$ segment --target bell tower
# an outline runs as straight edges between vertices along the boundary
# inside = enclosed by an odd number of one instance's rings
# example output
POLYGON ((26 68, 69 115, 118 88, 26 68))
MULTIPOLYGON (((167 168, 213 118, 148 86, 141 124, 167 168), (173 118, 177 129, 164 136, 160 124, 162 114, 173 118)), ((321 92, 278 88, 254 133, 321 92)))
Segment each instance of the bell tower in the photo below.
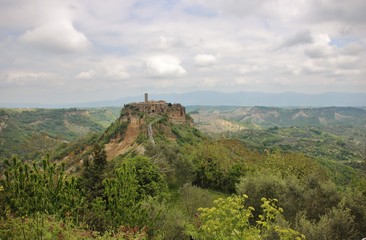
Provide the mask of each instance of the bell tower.
POLYGON ((145 93, 144 96, 144 100, 146 104, 148 101, 148 93, 145 93))

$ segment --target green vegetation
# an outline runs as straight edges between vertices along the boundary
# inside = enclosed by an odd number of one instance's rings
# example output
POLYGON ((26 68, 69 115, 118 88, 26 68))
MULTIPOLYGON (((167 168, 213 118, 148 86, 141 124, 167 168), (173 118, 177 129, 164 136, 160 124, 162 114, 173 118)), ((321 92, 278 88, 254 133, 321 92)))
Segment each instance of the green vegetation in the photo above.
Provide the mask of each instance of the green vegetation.
POLYGON ((27 159, 32 159, 50 153, 57 145, 72 141, 91 133, 91 132, 98 133, 102 132, 114 120, 118 117, 119 112, 119 108, 83 109, 79 109, 74 108, 70 109, 0 109, 0 158, 9 158, 13 155, 17 155, 22 158, 27 159))
POLYGON ((310 156, 344 161, 351 160, 362 159, 362 154, 361 149, 357 150, 355 144, 351 141, 336 135, 329 133, 318 128, 308 127, 292 127, 290 128, 272 128, 260 130, 261 129, 250 129, 231 134, 231 137, 239 138, 252 147, 262 151, 272 149, 279 149, 286 152, 300 152, 310 156))
POLYGON ((199 208, 198 210, 200 213, 195 226, 191 226, 189 233, 192 236, 196 239, 251 239, 272 239, 276 238, 283 239, 294 239, 298 240, 305 239, 305 236, 292 229, 284 226, 286 223, 281 214, 284 210, 276 206, 277 199, 269 199, 263 198, 260 200, 264 203, 261 205, 262 213, 255 222, 255 224, 251 224, 253 221, 253 211, 256 210, 252 207, 245 207, 245 202, 248 197, 246 194, 241 196, 235 196, 224 199, 220 198, 214 201, 215 207, 209 208, 199 208))
MULTIPOLYGON (((16 157, 4 160, 0 175, 0 239, 230 239, 362 239, 366 230, 366 181, 365 172, 345 165, 350 160, 354 161, 363 157, 350 142, 363 138, 363 133, 347 135, 345 129, 356 131, 361 126, 347 126, 342 130, 330 125, 323 127, 304 126, 300 127, 274 126, 231 133, 223 138, 210 138, 191 126, 189 122, 182 124, 174 124, 164 115, 144 115, 133 109, 133 111, 122 110, 120 118, 115 121, 102 133, 90 134, 71 144, 65 143, 54 150, 50 156, 43 159, 35 158, 29 161, 22 161, 16 157), (111 142, 125 147, 119 149, 121 154, 107 160, 111 142), (134 142, 127 141, 131 134, 129 124, 139 118, 139 123, 135 122, 134 142), (148 134, 148 127, 152 136, 148 134)), ((261 107, 256 110, 266 112, 274 109, 261 107)), ((327 112, 321 113, 326 117, 331 114, 327 112)), ((291 110, 277 109, 286 112, 291 110)))
POLYGON ((78 212, 84 200, 81 193, 77 188, 77 180, 73 178, 66 179, 64 173, 63 166, 58 166, 50 163, 48 159, 44 159, 41 163, 34 162, 31 164, 25 164, 21 162, 16 158, 13 158, 12 161, 5 161, 6 169, 4 172, 5 179, 1 181, 3 191, 2 198, 6 204, 3 213, 11 212, 17 216, 36 216, 38 214, 48 214, 63 217, 67 214, 70 217, 76 222, 78 221, 78 212))
POLYGON ((247 107, 197 107, 192 108, 193 114, 193 118, 197 120, 197 126, 215 137, 221 138, 223 135, 227 138, 233 138, 242 140, 248 146, 252 149, 258 150, 261 152, 278 149, 283 152, 302 153, 307 156, 319 159, 320 162, 324 159, 331 161, 339 161, 346 165, 362 170, 365 168, 363 163, 365 154, 366 130, 366 112, 364 108, 341 107, 311 108, 299 108, 247 107))

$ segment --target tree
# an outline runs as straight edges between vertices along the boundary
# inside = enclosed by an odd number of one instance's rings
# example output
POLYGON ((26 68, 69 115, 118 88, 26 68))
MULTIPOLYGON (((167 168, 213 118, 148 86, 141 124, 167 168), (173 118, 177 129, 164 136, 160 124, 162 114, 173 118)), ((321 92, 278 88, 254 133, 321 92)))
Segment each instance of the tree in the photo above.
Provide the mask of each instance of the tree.
POLYGON ((1 180, 0 185, 1 193, 6 207, 10 212, 16 216, 34 216, 40 214, 50 214, 62 217, 68 216, 72 217, 77 221, 80 209, 84 202, 83 194, 77 187, 77 179, 73 178, 67 178, 64 174, 64 170, 63 166, 58 166, 50 163, 47 157, 43 159, 41 164, 34 161, 29 164, 26 164, 15 157, 10 161, 5 161, 6 168, 4 172, 5 179, 1 180))
POLYGON ((358 232, 356 228, 355 217, 351 213, 350 209, 346 208, 342 203, 338 206, 333 208, 328 212, 320 217, 320 220, 316 222, 307 220, 306 214, 299 214, 297 221, 297 228, 301 231, 310 239, 317 239, 321 240, 334 239, 361 239, 362 235, 358 232))
POLYGON ((167 193, 168 189, 167 184, 163 175, 159 171, 158 167, 154 164, 150 158, 143 156, 138 155, 134 157, 124 159, 123 168, 127 164, 131 170, 136 172, 137 187, 138 197, 139 199, 143 199, 147 197, 162 197, 167 193))
POLYGON ((100 211, 105 211, 107 215, 107 219, 112 219, 112 223, 114 227, 123 226, 141 229, 147 227, 149 236, 156 234, 159 229, 155 226, 160 223, 163 216, 162 212, 164 209, 161 204, 165 199, 167 192, 167 184, 163 176, 149 158, 141 156, 128 157, 123 160, 119 167, 115 169, 114 177, 107 178, 103 181, 104 187, 104 197, 105 201, 100 198, 97 198, 99 206, 105 205, 105 209, 99 207, 100 211))
POLYGON ((141 204, 138 200, 138 183, 136 171, 136 168, 129 163, 128 162, 124 162, 121 167, 115 170, 115 178, 108 178, 103 181, 104 187, 104 195, 106 198, 106 210, 108 215, 113 219, 113 223, 117 226, 133 226, 140 225, 143 215, 140 210, 141 210, 140 205, 141 204))
POLYGON ((102 183, 105 176, 105 170, 107 165, 106 154, 105 150, 99 144, 94 145, 91 159, 85 159, 83 163, 82 183, 83 187, 85 190, 90 201, 91 201, 97 197, 101 197, 103 193, 103 185, 102 183))
POLYGON ((248 201, 250 205, 257 209, 259 207, 261 197, 274 198, 279 199, 281 205, 286 211, 284 214, 287 220, 294 221, 298 212, 301 211, 306 211, 307 215, 310 219, 319 220, 319 216, 325 214, 330 209, 338 204, 340 200, 340 194, 338 193, 336 185, 332 182, 319 179, 318 175, 312 175, 305 177, 301 180, 293 176, 281 177, 281 174, 274 174, 266 170, 262 170, 247 175, 240 178, 240 182, 236 186, 236 190, 238 194, 242 194, 246 193, 252 197, 248 201))
POLYGON ((365 144, 364 155, 364 169, 366 175, 366 146, 365 144))

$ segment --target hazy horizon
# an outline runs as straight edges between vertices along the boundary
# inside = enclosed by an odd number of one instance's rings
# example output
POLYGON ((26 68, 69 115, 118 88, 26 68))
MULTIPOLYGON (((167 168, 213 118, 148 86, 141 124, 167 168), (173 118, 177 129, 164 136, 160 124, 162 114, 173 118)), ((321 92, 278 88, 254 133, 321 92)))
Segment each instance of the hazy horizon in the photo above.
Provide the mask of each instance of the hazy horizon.
POLYGON ((139 96, 146 92, 153 94, 179 94, 197 91, 276 93, 293 92, 316 94, 333 92, 352 93, 366 93, 366 2, 361 0, 342 1, 330 0, 315 1, 265 0, 256 1, 184 0, 160 0, 156 1, 136 0, 115 0, 104 2, 93 0, 40 1, 13 0, 0 2, 0 55, 0 103, 28 103, 61 104, 84 103, 99 101, 109 101, 125 97, 139 96))
MULTIPOLYGON (((245 107, 256 106, 281 107, 362 107, 366 107, 366 93, 352 93, 330 92, 315 94, 308 94, 292 92, 275 93, 253 92, 230 92, 208 91, 194 91, 183 93, 171 93, 149 94, 149 100, 162 100, 174 103, 180 103, 186 106, 195 106, 199 105, 206 106, 241 106, 245 107)), ((144 94, 129 96, 122 96, 118 98, 84 102, 62 103, 32 102, 0 102, 0 108, 71 108, 75 107, 79 108, 110 107, 119 107, 132 102, 140 102, 144 101, 144 94)))

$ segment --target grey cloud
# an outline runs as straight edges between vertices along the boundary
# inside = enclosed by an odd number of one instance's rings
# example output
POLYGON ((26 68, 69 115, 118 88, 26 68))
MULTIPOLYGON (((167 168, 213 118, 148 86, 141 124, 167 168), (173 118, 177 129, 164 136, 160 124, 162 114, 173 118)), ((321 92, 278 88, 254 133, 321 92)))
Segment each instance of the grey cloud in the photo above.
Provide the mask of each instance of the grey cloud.
POLYGON ((361 55, 365 55, 366 51, 366 46, 365 46, 360 43, 352 43, 346 46, 342 49, 340 51, 342 54, 347 55, 356 56, 361 55))
MULTIPOLYGON (((0 55, 4 57, 0 61, 0 85, 14 88, 11 93, 0 87, 0 101, 5 101, 11 95, 26 101, 28 97, 36 98, 38 94, 20 94, 35 91, 36 86, 43 86, 42 91, 56 102, 66 101, 63 96, 68 96, 67 100, 112 99, 127 95, 141 94, 147 87, 153 91, 183 92, 198 89, 218 89, 224 91, 287 91, 300 89, 305 92, 318 91, 337 91, 337 86, 328 84, 332 79, 332 71, 336 73, 343 87, 348 85, 347 77, 355 83, 346 89, 357 91, 364 85, 366 56, 365 52, 366 32, 364 17, 360 14, 365 4, 358 0, 347 1, 325 0, 314 1, 266 0, 255 1, 245 0, 200 0, 160 1, 113 0, 107 1, 89 0, 47 0, 13 0, 0 3, 0 55), (193 15, 185 10, 190 6, 201 6, 193 15), (4 73, 14 74, 5 80, 4 73), (48 76, 40 73, 53 73, 48 76), (280 47, 281 51, 272 50, 280 47), (208 16, 206 12, 215 13, 208 16)), ((42 95, 31 101, 43 101, 42 95)))
POLYGON ((286 39, 282 45, 282 47, 290 47, 298 45, 309 44, 314 42, 312 41, 314 41, 310 31, 309 30, 305 30, 305 31, 298 32, 295 34, 286 39))
POLYGON ((325 49, 318 47, 314 47, 316 48, 309 48, 304 50, 304 52, 308 57, 313 58, 324 58, 330 55, 329 54, 325 49))
POLYGON ((365 12, 366 8, 366 1, 362 0, 342 1, 333 0, 329 1, 320 0, 313 0, 309 2, 310 4, 307 15, 310 19, 323 21, 333 21, 342 22, 353 23, 359 24, 366 21, 366 16, 365 12))
POLYGON ((305 55, 306 55, 311 58, 325 58, 335 53, 336 49, 330 44, 331 40, 328 34, 319 34, 314 36, 314 43, 306 47, 304 51, 305 55))
POLYGON ((266 2, 269 2, 269 0, 264 0, 250 1, 244 0, 240 1, 234 0, 228 0, 224 1, 218 0, 186 0, 182 2, 184 2, 189 5, 192 6, 203 6, 223 15, 233 15, 239 17, 248 17, 248 16, 256 14, 262 7, 266 2))

